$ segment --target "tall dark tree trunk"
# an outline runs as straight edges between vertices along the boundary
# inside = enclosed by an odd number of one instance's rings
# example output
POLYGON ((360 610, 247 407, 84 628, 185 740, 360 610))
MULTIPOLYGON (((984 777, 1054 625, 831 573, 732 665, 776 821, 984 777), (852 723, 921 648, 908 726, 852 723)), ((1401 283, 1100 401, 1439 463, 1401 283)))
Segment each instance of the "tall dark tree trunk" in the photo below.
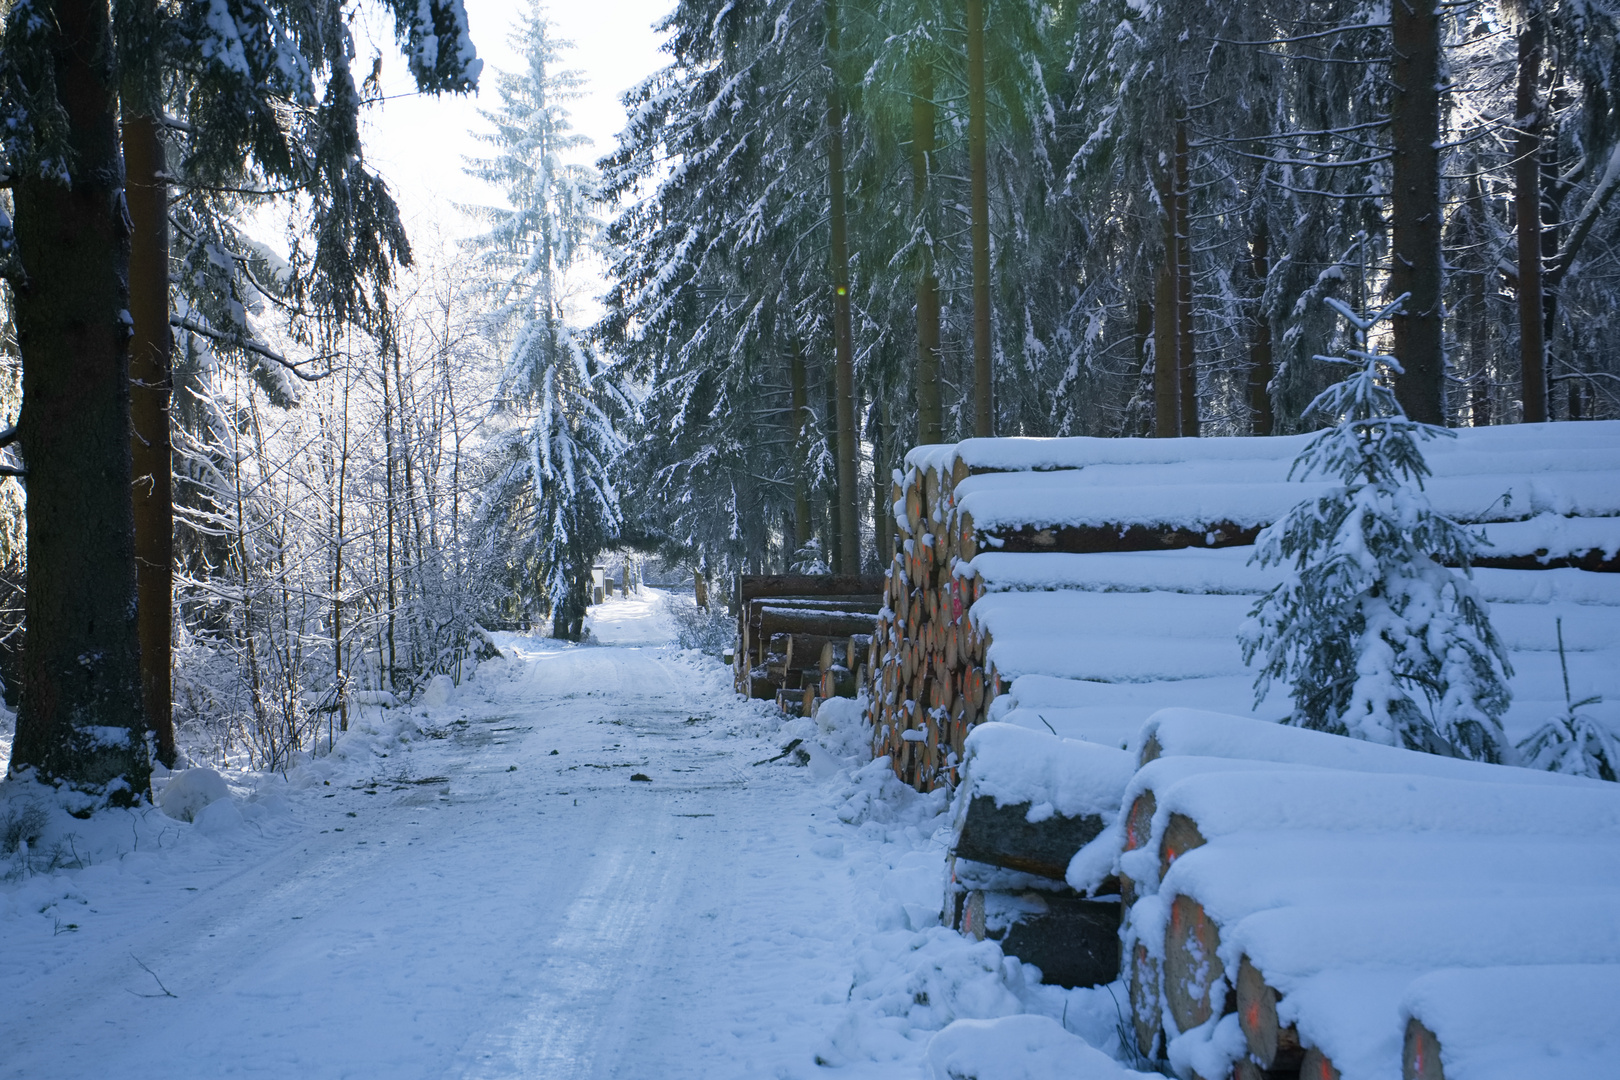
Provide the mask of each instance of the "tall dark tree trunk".
MULTIPOLYGON (((835 490, 827 500, 828 543, 826 548, 829 566, 836 572, 842 572, 846 562, 844 547, 844 526, 845 508, 841 498, 841 491, 835 490)), ((839 445, 841 435, 837 388, 838 381, 835 367, 824 384, 824 403, 829 431, 829 444, 834 447, 839 445)))
POLYGON ((854 369, 845 194, 843 134, 844 116, 837 66, 839 52, 838 5, 830 0, 826 7, 829 78, 827 113, 831 235, 831 270, 834 312, 837 443, 838 556, 834 567, 838 573, 857 574, 859 563, 858 526, 859 522, 854 405, 854 369))
POLYGON ((1164 438, 1178 437, 1182 431, 1181 416, 1180 354, 1181 340, 1178 296, 1179 230, 1176 220, 1176 204, 1173 172, 1167 170, 1160 178, 1159 182, 1163 236, 1163 258, 1156 280, 1153 310, 1154 368, 1154 436, 1164 438))
POLYGON ((1252 273, 1261 290, 1261 295, 1256 298, 1251 321, 1250 362, 1247 380, 1247 392, 1252 435, 1270 435, 1275 433, 1275 421, 1270 390, 1270 385, 1274 372, 1272 327, 1264 305, 1264 290, 1270 274, 1269 233, 1264 215, 1257 217, 1251 241, 1251 263, 1252 273))
POLYGON ((133 334, 130 347, 133 495, 138 604, 138 628, 144 708, 158 759, 171 768, 176 761, 172 708, 173 510, 170 419, 172 335, 170 330, 168 195, 165 154, 160 128, 153 116, 131 111, 132 94, 125 95, 122 131, 126 173, 126 197, 132 225, 129 282, 133 334))
POLYGON ((107 0, 57 0, 42 7, 57 95, 66 127, 72 181, 65 185, 37 168, 20 170, 14 179, 15 229, 23 276, 15 292, 15 319, 23 365, 23 402, 18 427, 28 473, 26 637, 12 771, 34 767, 42 777, 92 789, 104 788, 118 802, 134 801, 148 788, 150 771, 138 649, 135 556, 131 488, 128 307, 129 225, 125 212, 111 28, 107 0))
POLYGON ((1190 150, 1186 118, 1179 115, 1175 125, 1174 190, 1176 241, 1176 291, 1179 343, 1178 367, 1180 383, 1180 434, 1194 438, 1200 434, 1194 310, 1192 248, 1190 232, 1190 150))
MULTIPOLYGON (((931 250, 926 253, 919 270, 916 295, 916 309, 918 349, 915 381, 918 413, 917 439, 919 446, 943 442, 943 417, 940 384, 940 306, 939 285, 931 250)), ((930 178, 936 146, 936 113, 932 64, 919 60, 914 67, 914 91, 912 99, 912 124, 913 216, 920 219, 925 215, 928 203, 930 178)))
POLYGON ((873 449, 873 487, 876 560, 879 571, 886 568, 893 552, 891 535, 893 512, 890 504, 891 484, 887 439, 890 429, 886 402, 876 401, 871 406, 869 431, 873 449))
POLYGON ((966 0, 966 23, 968 76, 970 200, 970 230, 973 308, 974 434, 979 437, 994 436, 993 389, 991 358, 991 269, 988 200, 987 135, 987 96, 985 62, 985 0, 966 0))
POLYGON ((1544 19, 1540 0, 1524 0, 1518 31, 1518 81, 1515 107, 1517 132, 1514 149, 1515 211, 1522 409, 1523 422, 1544 422, 1548 420, 1546 351, 1543 286, 1543 234, 1540 187, 1542 122, 1539 84, 1544 43, 1544 19))
POLYGON ((807 450, 803 439, 808 410, 806 374, 802 347, 795 345, 791 354, 790 367, 792 415, 791 423, 794 482, 794 530, 795 550, 802 548, 812 539, 812 513, 806 476, 807 450))
POLYGON ((1410 294, 1402 313, 1393 319, 1394 353, 1405 371, 1396 381, 1396 396, 1409 418, 1440 426, 1446 422, 1442 317, 1443 270, 1441 240, 1443 222, 1439 178, 1440 102, 1440 22, 1436 0, 1394 0, 1391 8, 1393 93, 1391 105, 1392 171, 1392 261, 1389 287, 1392 295, 1410 294))

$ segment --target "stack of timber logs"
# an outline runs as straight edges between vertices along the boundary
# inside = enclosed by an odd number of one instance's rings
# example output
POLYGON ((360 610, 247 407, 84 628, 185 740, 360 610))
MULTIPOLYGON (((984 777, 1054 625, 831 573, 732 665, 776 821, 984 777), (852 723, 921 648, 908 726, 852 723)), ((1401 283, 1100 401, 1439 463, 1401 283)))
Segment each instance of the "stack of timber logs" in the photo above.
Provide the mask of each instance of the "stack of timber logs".
POLYGON ((752 698, 774 700, 790 715, 809 715, 820 700, 830 697, 855 697, 869 659, 878 612, 882 605, 883 579, 873 576, 835 575, 740 575, 738 581, 738 629, 733 661, 737 692, 752 698))
MULTIPOLYGON (((1287 705, 1253 713, 1253 673, 1244 666, 1235 634, 1256 598, 1277 582, 1281 571, 1248 564, 1258 532, 1322 489, 1322 482, 1291 482, 1289 471, 1311 436, 1266 438, 1126 439, 978 439, 912 449, 890 488, 898 543, 889 568, 866 683, 876 756, 888 756, 897 775, 920 790, 957 783, 964 739, 976 724, 995 717, 1118 746, 1156 709, 1177 703, 1277 717, 1287 705)), ((1588 586, 1535 572, 1549 570, 1620 571, 1620 422, 1464 429, 1424 447, 1433 475, 1424 488, 1436 510, 1479 525, 1485 545, 1474 577, 1499 622, 1523 615, 1515 649, 1544 650, 1549 602, 1587 604, 1588 586), (1512 575, 1526 573, 1545 580, 1532 585, 1512 575)))
POLYGON ((1122 952, 1137 1052, 1202 1080, 1341 1080, 1398 1074, 1409 1080, 1482 1075, 1452 1064, 1486 1061, 1512 1063, 1501 1075, 1603 1076, 1620 1041, 1620 1015, 1589 1006, 1587 996, 1620 988, 1620 785, 1433 756, 1240 718, 1176 709, 1152 717, 1136 740, 1140 767, 1124 790, 1122 952), (1479 1023, 1483 984, 1502 986, 1499 1023, 1479 1023), (1236 1044, 1215 1034, 1233 1021, 1243 1038, 1236 1044))
POLYGON ((980 721, 999 688, 986 673, 985 660, 989 642, 976 631, 966 613, 982 594, 981 580, 956 573, 957 559, 972 557, 963 553, 951 528, 954 483, 968 475, 968 467, 958 459, 953 467, 909 467, 892 488, 898 546, 886 576, 885 605, 878 617, 868 687, 875 756, 889 755, 897 775, 921 791, 955 781, 967 734, 980 721))
POLYGON ((1130 755, 1123 751, 997 724, 982 725, 968 740, 956 810, 944 914, 947 924, 973 938, 998 940, 1004 954, 1040 967, 1043 982, 1067 987, 1104 985, 1117 979, 1120 966, 1120 898, 1115 878, 1085 892, 1076 891, 1064 879, 1075 852, 1096 840, 1117 815, 1121 793, 1132 772, 1130 755))

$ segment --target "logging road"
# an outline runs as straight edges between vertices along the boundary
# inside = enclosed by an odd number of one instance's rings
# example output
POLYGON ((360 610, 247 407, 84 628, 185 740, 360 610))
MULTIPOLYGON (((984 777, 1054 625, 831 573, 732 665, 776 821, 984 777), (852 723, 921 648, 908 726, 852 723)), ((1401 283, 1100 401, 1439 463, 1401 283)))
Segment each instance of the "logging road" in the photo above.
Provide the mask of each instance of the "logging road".
POLYGON ((283 811, 211 837, 187 835, 163 850, 82 871, 45 919, 9 920, 0 949, 0 1078, 170 1077, 744 1078, 822 1076, 814 1054, 846 1008, 859 899, 870 891, 873 850, 843 847, 854 831, 837 821, 817 769, 751 764, 779 752, 773 723, 729 693, 726 669, 666 646, 674 630, 655 593, 651 601, 619 600, 596 610, 596 636, 606 647, 560 647, 516 637, 517 659, 487 665, 446 707, 413 716, 430 737, 406 742, 362 733, 294 774, 283 811))

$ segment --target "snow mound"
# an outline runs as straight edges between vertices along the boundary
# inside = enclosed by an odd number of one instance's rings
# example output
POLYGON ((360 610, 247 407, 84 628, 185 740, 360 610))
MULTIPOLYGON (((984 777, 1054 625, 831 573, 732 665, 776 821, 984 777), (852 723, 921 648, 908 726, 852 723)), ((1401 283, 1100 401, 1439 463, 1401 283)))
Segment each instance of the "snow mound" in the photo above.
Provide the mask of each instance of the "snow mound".
POLYGON ((991 1020, 957 1020, 934 1036, 928 1045, 927 1060, 933 1080, 1120 1080, 1158 1074, 1143 1074, 1127 1069, 1049 1017, 1026 1014, 991 1020))
POLYGON ((422 694, 420 701, 421 705, 428 708, 442 708, 449 705, 455 692, 455 683, 448 675, 439 674, 434 676, 422 694))
POLYGON ((225 779, 212 768, 198 767, 175 772, 158 796, 158 805, 166 815, 177 820, 199 823, 198 815, 206 808, 221 800, 229 800, 230 792, 225 779))

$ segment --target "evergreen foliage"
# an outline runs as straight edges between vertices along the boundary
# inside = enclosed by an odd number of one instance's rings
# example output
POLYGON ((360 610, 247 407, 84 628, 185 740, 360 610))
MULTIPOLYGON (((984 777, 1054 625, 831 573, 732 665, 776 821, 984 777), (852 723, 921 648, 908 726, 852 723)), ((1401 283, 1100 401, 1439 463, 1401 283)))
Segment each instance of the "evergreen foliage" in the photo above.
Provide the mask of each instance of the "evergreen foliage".
POLYGON ((1353 324, 1357 345, 1346 358, 1319 358, 1351 369, 1312 402, 1309 414, 1331 422, 1297 458, 1289 476, 1329 478, 1327 490, 1296 507, 1257 538, 1254 562, 1284 568, 1285 579, 1257 603, 1240 635, 1246 662, 1262 660, 1256 690, 1263 699, 1273 679, 1288 682, 1294 702, 1293 724, 1397 746, 1496 762, 1511 752, 1499 722, 1510 701, 1508 660, 1468 569, 1481 541, 1465 527, 1433 510, 1422 488, 1429 471, 1418 444, 1447 432, 1406 419, 1387 382, 1399 362, 1368 347, 1368 334, 1406 301, 1405 295, 1368 318, 1329 298, 1329 303, 1353 324))
POLYGON ((497 151, 466 171, 503 189, 511 206, 476 208, 491 228, 472 240, 489 305, 487 332, 503 352, 500 408, 514 424, 497 443, 497 473, 487 492, 483 520, 498 560, 508 566, 518 595, 547 609, 555 637, 579 639, 589 595, 593 560, 618 532, 621 508, 611 473, 622 444, 614 422, 630 408, 613 371, 569 321, 568 271, 600 248, 600 224, 590 213, 598 182, 594 169, 563 160, 587 140, 571 131, 565 104, 579 83, 578 74, 555 67, 567 43, 555 40, 537 5, 527 14, 513 40, 527 62, 523 72, 496 74, 500 107, 481 113, 496 129, 481 137, 497 151))
POLYGON ((1526 767, 1615 781, 1620 780, 1620 734, 1601 719, 1580 711, 1602 701, 1601 695, 1594 695, 1578 700, 1573 699, 1560 616, 1555 623, 1566 707, 1563 714, 1550 720, 1520 744, 1518 748, 1526 767))

